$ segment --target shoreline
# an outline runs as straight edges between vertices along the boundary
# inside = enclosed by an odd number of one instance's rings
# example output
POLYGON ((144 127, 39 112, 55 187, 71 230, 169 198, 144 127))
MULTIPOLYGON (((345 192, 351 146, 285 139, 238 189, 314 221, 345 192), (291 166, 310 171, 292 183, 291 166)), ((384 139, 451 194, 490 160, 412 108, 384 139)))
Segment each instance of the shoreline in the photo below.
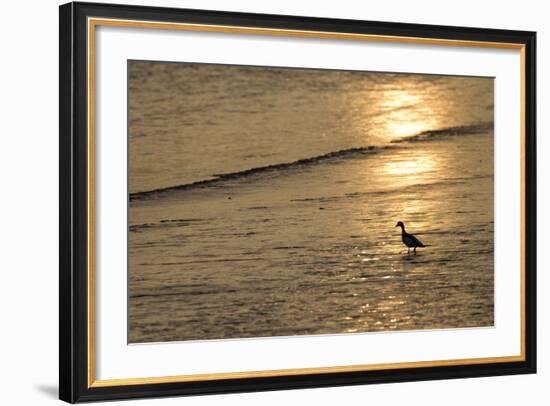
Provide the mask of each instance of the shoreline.
POLYGON ((292 171, 292 176, 268 176, 264 173, 251 178, 229 180, 220 187, 175 192, 168 197, 130 206, 130 225, 155 224, 129 233, 129 310, 130 338, 132 342, 182 340, 191 337, 227 338, 310 334, 315 331, 342 333, 356 331, 400 330, 491 325, 493 318, 493 281, 492 162, 479 162, 479 157, 492 150, 493 137, 467 136, 417 143, 410 147, 387 150, 375 155, 292 171), (399 218, 429 246, 416 257, 408 257, 394 226, 399 218))

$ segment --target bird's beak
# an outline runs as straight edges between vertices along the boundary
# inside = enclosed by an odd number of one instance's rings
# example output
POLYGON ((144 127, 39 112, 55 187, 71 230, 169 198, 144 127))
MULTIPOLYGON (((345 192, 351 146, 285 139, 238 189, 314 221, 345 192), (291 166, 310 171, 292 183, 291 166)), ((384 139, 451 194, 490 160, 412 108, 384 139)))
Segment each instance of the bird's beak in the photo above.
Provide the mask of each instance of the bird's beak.
POLYGON ((396 224, 395 227, 398 227, 399 225, 400 224, 396 224))

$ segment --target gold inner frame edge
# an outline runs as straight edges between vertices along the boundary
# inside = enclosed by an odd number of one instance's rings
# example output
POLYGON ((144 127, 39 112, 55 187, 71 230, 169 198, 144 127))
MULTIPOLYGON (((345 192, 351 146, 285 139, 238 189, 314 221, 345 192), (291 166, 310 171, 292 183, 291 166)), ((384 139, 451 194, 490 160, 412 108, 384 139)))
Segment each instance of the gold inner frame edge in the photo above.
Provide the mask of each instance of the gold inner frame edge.
POLYGON ((101 18, 87 18, 87 32, 88 130, 88 266, 87 274, 88 316, 88 388, 119 386, 236 379, 273 377, 385 370, 405 368, 418 368, 514 362, 521 362, 526 360, 525 291, 525 129, 526 78, 525 73, 526 55, 525 44, 513 43, 461 40, 334 32, 297 30, 236 26, 162 22, 101 18), (455 46, 520 50, 520 87, 521 99, 520 103, 521 171, 521 222, 520 316, 520 354, 511 356, 389 363, 271 370, 259 371, 226 372, 203 374, 193 374, 169 376, 95 380, 95 319, 94 238, 95 149, 95 26, 103 26, 227 33, 326 39, 338 39, 383 42, 392 42, 425 45, 455 46))

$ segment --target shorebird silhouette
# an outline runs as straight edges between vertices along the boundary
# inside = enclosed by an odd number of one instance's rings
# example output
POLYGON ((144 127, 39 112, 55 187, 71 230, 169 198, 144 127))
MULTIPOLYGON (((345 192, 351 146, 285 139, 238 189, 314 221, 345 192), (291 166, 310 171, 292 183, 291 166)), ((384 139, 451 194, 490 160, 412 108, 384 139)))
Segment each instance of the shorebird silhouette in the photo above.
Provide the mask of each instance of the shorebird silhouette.
POLYGON ((413 235, 406 232, 404 223, 400 221, 396 224, 395 228, 396 227, 401 227, 402 233, 402 240, 404 244, 408 247, 408 255, 410 255, 410 249, 413 248, 414 255, 416 255, 416 248, 419 247, 425 247, 423 243, 417 238, 413 235))

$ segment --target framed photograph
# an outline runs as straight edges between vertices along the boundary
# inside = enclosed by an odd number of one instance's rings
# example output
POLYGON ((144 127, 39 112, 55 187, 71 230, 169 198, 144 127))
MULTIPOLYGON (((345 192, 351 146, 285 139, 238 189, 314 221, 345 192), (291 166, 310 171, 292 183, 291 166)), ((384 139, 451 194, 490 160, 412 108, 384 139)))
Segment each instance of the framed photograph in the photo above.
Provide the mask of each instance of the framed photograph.
POLYGON ((60 398, 69 402, 284 389, 532 373, 536 372, 536 267, 535 32, 531 32, 69 2, 60 11, 60 398))

